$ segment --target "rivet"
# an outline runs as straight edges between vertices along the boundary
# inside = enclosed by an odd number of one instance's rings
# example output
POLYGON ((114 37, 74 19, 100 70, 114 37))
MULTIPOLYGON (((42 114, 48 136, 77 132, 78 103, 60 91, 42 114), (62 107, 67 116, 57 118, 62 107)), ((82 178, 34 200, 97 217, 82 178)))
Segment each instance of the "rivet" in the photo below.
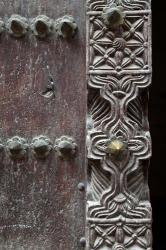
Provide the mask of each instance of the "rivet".
POLYGON ((85 247, 86 245, 86 241, 85 237, 83 237, 80 239, 80 243, 82 247, 85 247))
POLYGON ((78 184, 78 187, 79 191, 84 191, 85 189, 85 184, 81 182, 78 184))

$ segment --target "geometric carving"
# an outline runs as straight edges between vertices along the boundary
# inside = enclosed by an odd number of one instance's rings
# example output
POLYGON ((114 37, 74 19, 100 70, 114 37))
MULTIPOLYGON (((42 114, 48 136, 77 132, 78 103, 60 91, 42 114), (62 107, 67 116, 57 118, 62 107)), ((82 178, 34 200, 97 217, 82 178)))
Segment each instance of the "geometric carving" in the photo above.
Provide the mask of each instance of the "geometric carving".
POLYGON ((147 178, 148 165, 151 154, 151 140, 149 131, 147 114, 148 92, 147 88, 151 82, 151 32, 150 27, 151 23, 150 0, 89 0, 87 3, 87 48, 88 98, 87 141, 88 159, 88 174, 87 205, 88 249, 110 250, 122 250, 126 249, 135 250, 139 250, 152 249, 152 242, 151 229, 152 217, 147 178), (106 25, 102 17, 104 9, 114 7, 116 6, 123 11, 124 20, 119 27, 113 27, 106 25))

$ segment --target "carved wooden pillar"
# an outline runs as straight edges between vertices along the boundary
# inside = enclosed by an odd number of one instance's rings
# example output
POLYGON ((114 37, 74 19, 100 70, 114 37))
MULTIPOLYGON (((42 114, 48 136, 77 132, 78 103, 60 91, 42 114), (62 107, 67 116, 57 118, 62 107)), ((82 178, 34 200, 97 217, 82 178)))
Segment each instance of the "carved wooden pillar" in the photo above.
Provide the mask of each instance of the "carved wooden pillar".
POLYGON ((87 142, 88 152, 88 176, 87 207, 87 227, 88 249, 113 250, 152 250, 152 245, 151 226, 152 220, 151 207, 149 199, 148 174, 149 159, 151 155, 151 142, 149 130, 147 114, 148 94, 148 87, 151 82, 151 12, 150 0, 87 0, 87 51, 88 101, 88 120, 87 124, 88 130, 87 142))

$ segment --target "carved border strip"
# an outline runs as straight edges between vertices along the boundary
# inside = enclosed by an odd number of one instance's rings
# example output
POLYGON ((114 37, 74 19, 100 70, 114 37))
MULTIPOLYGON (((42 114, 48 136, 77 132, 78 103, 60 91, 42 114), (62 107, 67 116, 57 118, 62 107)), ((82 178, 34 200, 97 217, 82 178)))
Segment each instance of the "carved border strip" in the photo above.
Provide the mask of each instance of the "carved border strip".
POLYGON ((151 82, 151 19, 150 0, 87 0, 87 66, 88 88, 88 117, 87 124, 88 134, 87 138, 88 158, 88 180, 87 203, 87 240, 88 238, 87 248, 92 250, 96 249, 103 250, 123 250, 127 249, 132 250, 152 250, 152 245, 151 225, 152 221, 151 207, 149 199, 149 192, 147 180, 147 172, 149 161, 151 154, 151 141, 149 131, 147 114, 148 92, 147 88, 151 82), (116 8, 123 11, 124 19, 123 23, 116 30, 107 26, 102 14, 110 8, 116 8))

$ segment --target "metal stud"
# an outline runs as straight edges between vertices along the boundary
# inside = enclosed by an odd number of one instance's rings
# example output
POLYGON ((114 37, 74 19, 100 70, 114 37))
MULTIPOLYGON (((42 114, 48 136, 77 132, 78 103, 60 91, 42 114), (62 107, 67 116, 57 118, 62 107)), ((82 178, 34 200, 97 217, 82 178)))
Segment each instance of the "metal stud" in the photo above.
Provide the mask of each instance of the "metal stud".
POLYGON ((55 29, 58 35, 64 38, 69 38, 74 36, 77 30, 77 25, 73 17, 71 16, 64 16, 64 17, 57 19, 55 23, 55 29))
POLYGON ((27 19, 19 15, 12 15, 9 19, 7 23, 7 29, 9 33, 10 34, 15 37, 19 38, 24 36, 27 32, 28 28, 28 24, 27 19))
POLYGON ((45 136, 41 135, 36 137, 32 140, 31 147, 32 151, 35 157, 41 159, 43 159, 47 157, 52 149, 52 144, 49 138, 45 136))
POLYGON ((44 38, 48 36, 53 30, 53 20, 48 17, 44 15, 40 15, 38 16, 32 20, 31 25, 30 27, 34 35, 40 38, 44 38))
POLYGON ((86 245, 86 241, 85 237, 82 237, 80 240, 80 245, 83 247, 87 246, 86 245))
POLYGON ((59 157, 63 158, 67 158, 72 157, 75 155, 77 147, 77 145, 75 141, 72 137, 67 136, 63 136, 61 137, 57 139, 56 138, 55 145, 55 149, 59 157))
POLYGON ((123 24, 125 15, 123 12, 123 8, 120 6, 115 5, 117 4, 113 4, 109 7, 105 7, 103 10, 102 16, 105 24, 107 26, 114 29, 118 28, 119 26, 123 24))
POLYGON ((79 191, 84 191, 85 189, 85 184, 81 182, 78 184, 78 187, 79 191))
POLYGON ((112 139, 112 140, 107 142, 107 145, 106 152, 116 159, 117 160, 122 160, 124 155, 126 154, 124 154, 126 151, 127 145, 123 140, 116 138, 118 139, 114 138, 116 139, 112 139))
POLYGON ((8 140, 7 143, 6 148, 7 146, 7 151, 9 155, 12 159, 21 159, 25 157, 28 149, 28 145, 26 140, 25 139, 18 136, 14 136, 14 137, 8 140))

